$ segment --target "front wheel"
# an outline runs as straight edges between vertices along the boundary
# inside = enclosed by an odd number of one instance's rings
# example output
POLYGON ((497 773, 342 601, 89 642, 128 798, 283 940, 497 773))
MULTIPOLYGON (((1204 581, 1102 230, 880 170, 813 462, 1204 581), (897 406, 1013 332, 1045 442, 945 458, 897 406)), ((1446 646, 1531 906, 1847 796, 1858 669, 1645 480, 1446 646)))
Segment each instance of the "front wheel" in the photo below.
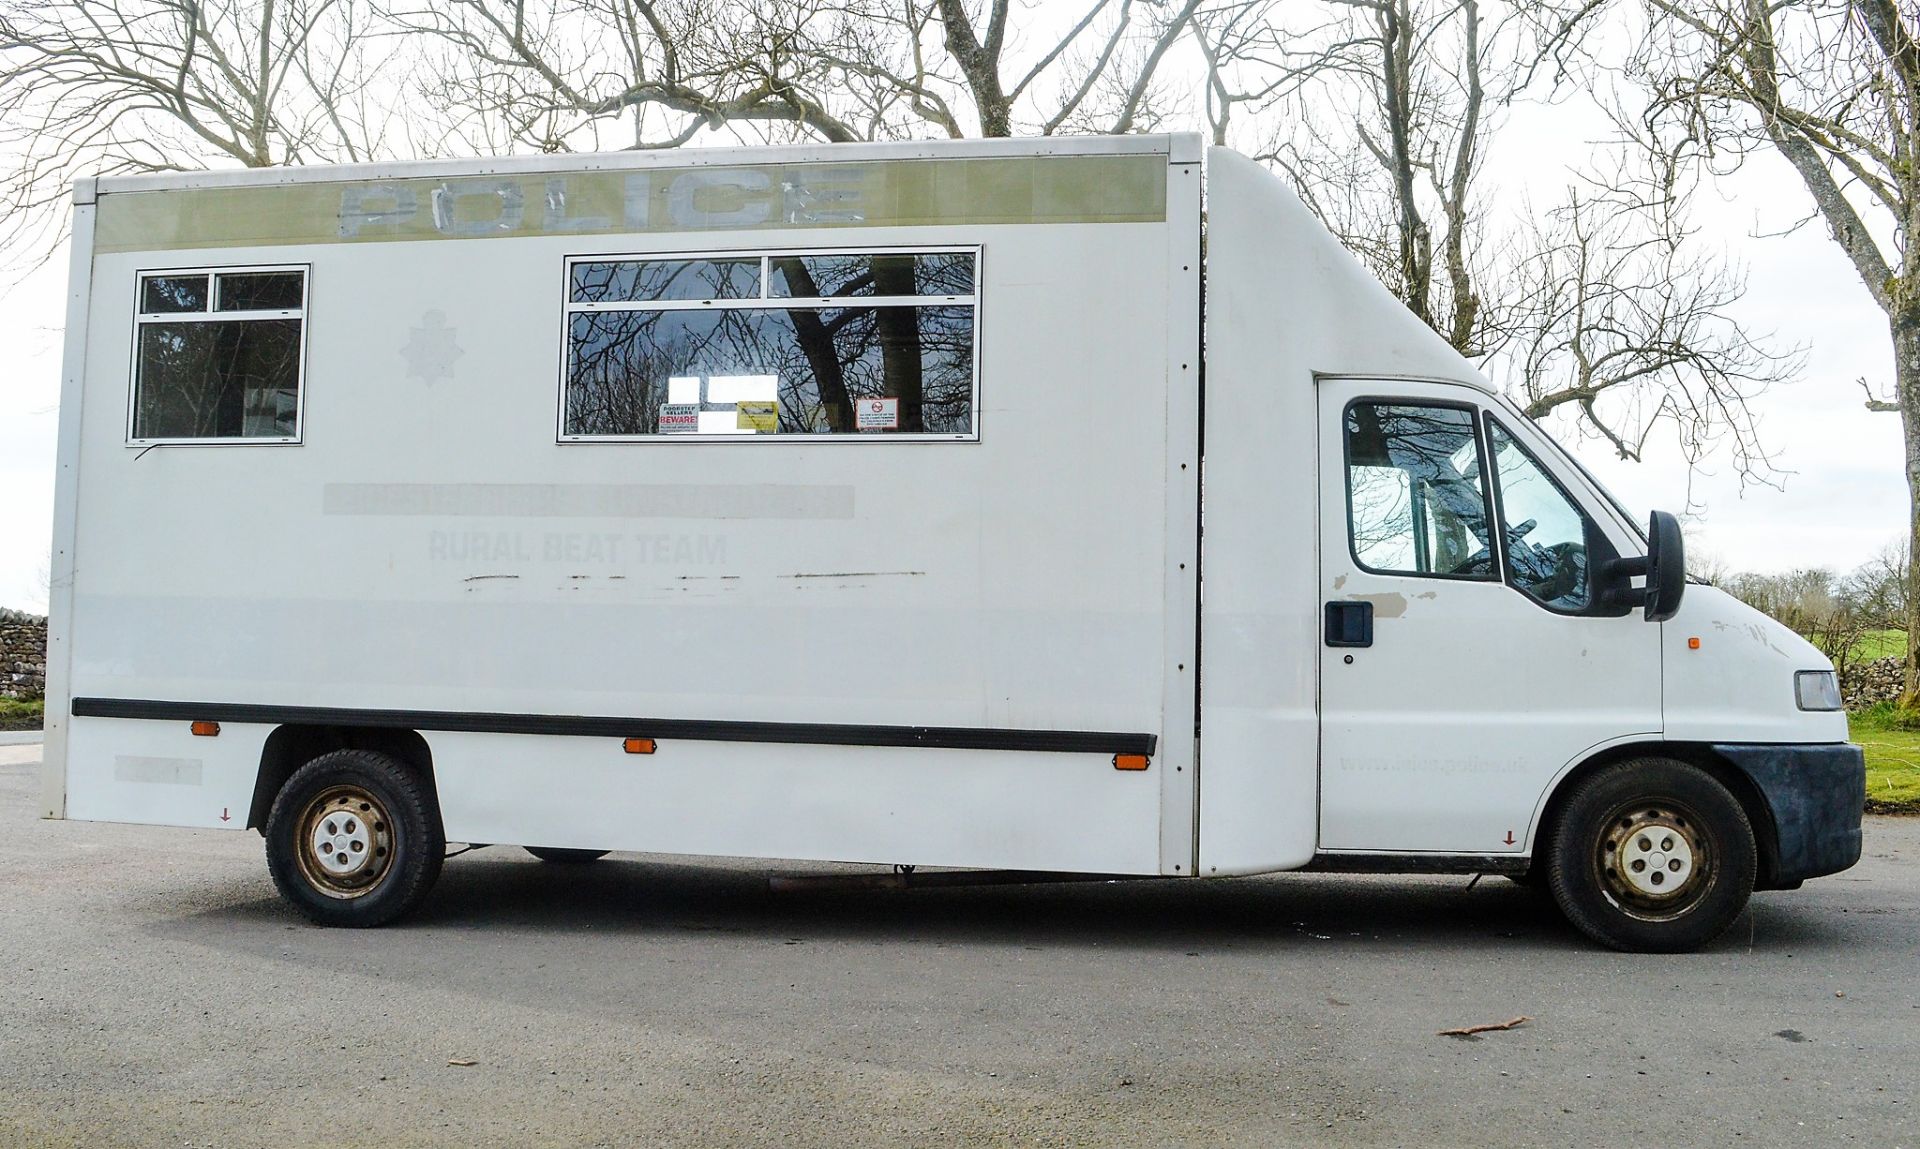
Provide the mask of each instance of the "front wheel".
POLYGON ((266 851, 270 872, 282 896, 313 921, 326 926, 365 927, 385 924, 413 910, 425 897, 438 877, 446 849, 437 807, 425 785, 404 764, 387 755, 365 750, 340 750, 317 757, 298 769, 276 796, 266 827, 266 851))
POLYGON ((1610 948, 1638 952, 1686 952, 1712 941, 1737 919, 1755 886, 1756 848, 1752 828, 1738 800, 1706 771, 1675 760, 1650 758, 1626 761, 1608 767, 1579 783, 1563 810, 1549 848, 1546 876, 1556 902, 1574 927, 1610 948))

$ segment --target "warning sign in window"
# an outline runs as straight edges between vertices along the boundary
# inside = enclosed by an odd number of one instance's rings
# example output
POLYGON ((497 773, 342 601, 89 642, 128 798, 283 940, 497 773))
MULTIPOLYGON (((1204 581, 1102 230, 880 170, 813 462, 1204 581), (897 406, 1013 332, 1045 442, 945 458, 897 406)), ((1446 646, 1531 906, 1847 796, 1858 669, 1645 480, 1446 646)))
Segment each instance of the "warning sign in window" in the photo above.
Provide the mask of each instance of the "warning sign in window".
POLYGON ((897 398, 858 399, 855 403, 856 430, 896 430, 899 424, 897 398))
POLYGON ((742 431, 751 431, 757 433, 774 433, 778 431, 778 408, 776 402, 742 401, 736 405, 736 429, 742 431))
POLYGON ((697 403, 689 404, 665 404, 660 409, 657 430, 661 433, 697 433, 699 429, 701 406, 697 403))

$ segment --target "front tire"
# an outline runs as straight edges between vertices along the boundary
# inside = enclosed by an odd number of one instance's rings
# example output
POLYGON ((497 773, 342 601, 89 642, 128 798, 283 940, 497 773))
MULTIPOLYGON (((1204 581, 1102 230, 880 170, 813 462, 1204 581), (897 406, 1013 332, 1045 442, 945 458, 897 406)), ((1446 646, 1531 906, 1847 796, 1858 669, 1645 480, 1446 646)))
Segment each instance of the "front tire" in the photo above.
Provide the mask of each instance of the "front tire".
POLYGON ((1562 811, 1548 852, 1547 879, 1556 903, 1574 927, 1605 946, 1629 952, 1687 952, 1717 937, 1739 917, 1755 885, 1757 851, 1752 828, 1738 800, 1710 774, 1692 765, 1668 759, 1646 758, 1613 764, 1579 783, 1562 811))
POLYGON ((282 896, 311 921, 330 927, 370 927, 388 923, 415 909, 437 880, 445 854, 445 840, 436 804, 421 779, 395 758, 369 750, 340 750, 317 757, 298 769, 276 796, 266 827, 266 852, 270 872, 282 896))

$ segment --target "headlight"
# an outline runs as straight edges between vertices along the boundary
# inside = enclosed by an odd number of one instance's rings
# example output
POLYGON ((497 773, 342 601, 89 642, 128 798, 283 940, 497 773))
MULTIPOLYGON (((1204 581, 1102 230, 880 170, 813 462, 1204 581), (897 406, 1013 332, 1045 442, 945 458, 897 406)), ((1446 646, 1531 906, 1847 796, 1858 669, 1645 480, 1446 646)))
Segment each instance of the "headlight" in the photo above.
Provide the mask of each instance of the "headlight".
POLYGON ((1827 670, 1823 671, 1800 671, 1795 674, 1796 703, 1802 711, 1834 711, 1842 709, 1843 703, 1835 672, 1827 670))

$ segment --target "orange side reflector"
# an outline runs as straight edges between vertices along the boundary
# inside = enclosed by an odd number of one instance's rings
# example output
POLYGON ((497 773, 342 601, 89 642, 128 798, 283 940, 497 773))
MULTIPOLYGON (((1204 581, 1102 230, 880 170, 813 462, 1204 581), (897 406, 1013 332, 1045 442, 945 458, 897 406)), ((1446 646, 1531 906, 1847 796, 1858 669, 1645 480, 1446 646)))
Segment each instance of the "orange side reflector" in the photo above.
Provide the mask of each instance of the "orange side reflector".
POLYGON ((220 732, 220 725, 215 721, 193 721, 190 726, 191 733, 196 736, 217 736, 220 732))
POLYGON ((656 749, 656 743, 653 738, 626 738, 623 745, 626 753, 631 754, 653 754, 656 749))
POLYGON ((1688 640, 1688 648, 1691 650, 1697 650, 1701 648, 1701 639, 1698 637, 1690 637, 1688 640))
POLYGON ((1149 764, 1149 758, 1146 754, 1115 754, 1113 764, 1116 769, 1138 771, 1147 769, 1149 764))

